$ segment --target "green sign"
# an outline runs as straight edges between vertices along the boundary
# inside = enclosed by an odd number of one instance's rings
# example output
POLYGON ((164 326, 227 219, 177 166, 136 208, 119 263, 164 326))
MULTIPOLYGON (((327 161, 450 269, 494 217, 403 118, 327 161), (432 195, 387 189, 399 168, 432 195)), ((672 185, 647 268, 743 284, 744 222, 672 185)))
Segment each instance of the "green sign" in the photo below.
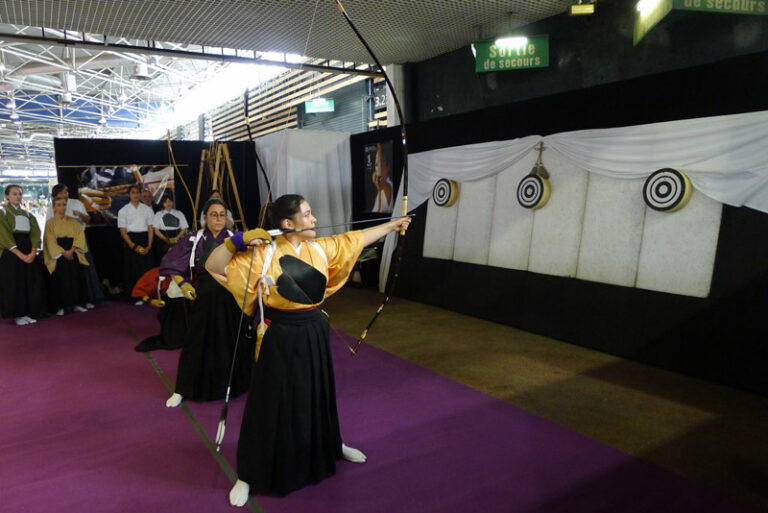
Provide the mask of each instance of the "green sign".
POLYGON ((681 10, 702 11, 707 12, 740 14, 759 15, 768 15, 768 2, 764 0, 673 0, 673 8, 681 10))
POLYGON ((334 100, 331 98, 316 98, 310 101, 306 101, 304 104, 305 109, 305 113, 313 113, 330 112, 334 112, 334 100))
POLYGON ((756 15, 768 15, 768 0, 639 0, 636 5, 635 12, 635 21, 633 41, 635 45, 659 22, 673 9, 680 10, 720 13, 756 15))
POLYGON ((633 39, 633 44, 637 45, 640 40, 659 22, 672 10, 672 0, 660 0, 655 2, 647 0, 640 0, 637 4, 635 11, 635 19, 633 39))
POLYGON ((531 68, 538 68, 549 67, 549 46, 548 35, 531 37, 513 37, 489 41, 474 43, 476 66, 476 72, 504 71, 531 68))

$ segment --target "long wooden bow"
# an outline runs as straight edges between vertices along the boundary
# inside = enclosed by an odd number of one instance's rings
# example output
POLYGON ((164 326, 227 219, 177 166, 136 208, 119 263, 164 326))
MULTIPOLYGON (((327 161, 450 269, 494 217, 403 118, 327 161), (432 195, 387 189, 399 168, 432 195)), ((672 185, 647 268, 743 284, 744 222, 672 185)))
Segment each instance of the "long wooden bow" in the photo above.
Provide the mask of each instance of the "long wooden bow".
MULTIPOLYGON (((389 76, 370 46, 353 23, 339 0, 334 1, 349 25, 381 71, 392 95, 399 118, 400 123, 403 152, 403 194, 402 215, 406 216, 408 212, 407 206, 408 190, 408 155, 406 121, 399 100, 389 76)), ((385 298, 359 337, 354 346, 349 349, 354 357, 371 328, 389 300, 396 285, 400 270, 405 243, 404 238, 406 232, 403 228, 400 232, 400 239, 397 254, 394 274, 385 298)))
MULTIPOLYGON (((243 96, 244 115, 244 119, 247 130, 248 137, 254 157, 258 174, 259 167, 260 168, 267 187, 267 203, 272 203, 272 196, 271 185, 265 168, 257 152, 250 124, 249 116, 248 93, 247 88, 243 96)), ((257 227, 264 228, 265 222, 266 208, 262 205, 258 221, 257 227)))

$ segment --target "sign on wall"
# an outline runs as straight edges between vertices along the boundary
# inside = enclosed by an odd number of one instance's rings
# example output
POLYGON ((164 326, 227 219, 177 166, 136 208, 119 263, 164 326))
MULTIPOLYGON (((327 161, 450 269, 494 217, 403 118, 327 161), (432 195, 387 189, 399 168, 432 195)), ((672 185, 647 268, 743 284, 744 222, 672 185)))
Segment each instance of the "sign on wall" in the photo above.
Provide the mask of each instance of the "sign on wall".
POLYGON ((533 68, 543 68, 549 66, 549 43, 547 35, 531 37, 513 37, 489 41, 473 43, 476 62, 476 72, 483 72, 504 71, 533 68))
POLYGON ((761 15, 768 15, 768 2, 764 0, 673 0, 673 9, 721 13, 761 15))
POLYGON ((731 14, 762 15, 768 15, 768 0, 641 0, 636 3, 633 42, 634 46, 673 9, 678 10, 731 14))
POLYGON ((315 98, 309 101, 305 101, 305 113, 309 114, 310 113, 334 112, 334 98, 315 98))

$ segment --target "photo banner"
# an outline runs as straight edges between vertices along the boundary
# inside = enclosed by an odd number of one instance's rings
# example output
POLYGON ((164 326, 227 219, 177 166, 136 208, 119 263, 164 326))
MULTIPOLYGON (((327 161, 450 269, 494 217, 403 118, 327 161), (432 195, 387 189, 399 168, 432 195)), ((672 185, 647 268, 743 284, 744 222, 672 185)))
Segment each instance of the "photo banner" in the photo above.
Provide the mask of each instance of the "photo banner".
POLYGON ((168 193, 174 196, 174 170, 172 166, 100 166, 91 165, 83 166, 75 172, 77 183, 77 195, 84 205, 90 218, 90 226, 112 226, 117 224, 117 212, 130 201, 128 193, 129 189, 132 185, 139 185, 143 194, 146 190, 151 193, 153 206, 158 206, 164 194, 168 193))

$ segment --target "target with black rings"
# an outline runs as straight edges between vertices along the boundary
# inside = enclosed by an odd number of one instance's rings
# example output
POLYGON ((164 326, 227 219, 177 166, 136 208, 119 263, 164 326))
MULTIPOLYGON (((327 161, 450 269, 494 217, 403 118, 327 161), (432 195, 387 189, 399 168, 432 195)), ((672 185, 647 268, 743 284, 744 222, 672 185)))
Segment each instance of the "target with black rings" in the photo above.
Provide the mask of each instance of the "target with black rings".
POLYGON ((446 179, 439 179, 433 188, 432 199, 436 205, 442 207, 450 207, 457 201, 459 192, 458 184, 454 181, 446 179))
POLYGON ((663 212, 674 212, 681 209, 687 204, 690 199, 693 188, 689 179, 685 174, 677 170, 670 168, 664 168, 656 171, 649 176, 645 182, 643 189, 643 195, 645 203, 652 209, 663 212))
POLYGON ((538 209, 544 206, 549 199, 551 191, 550 185, 547 179, 534 174, 530 174, 523 178, 520 182, 517 189, 517 200, 522 207, 532 209, 538 209))

